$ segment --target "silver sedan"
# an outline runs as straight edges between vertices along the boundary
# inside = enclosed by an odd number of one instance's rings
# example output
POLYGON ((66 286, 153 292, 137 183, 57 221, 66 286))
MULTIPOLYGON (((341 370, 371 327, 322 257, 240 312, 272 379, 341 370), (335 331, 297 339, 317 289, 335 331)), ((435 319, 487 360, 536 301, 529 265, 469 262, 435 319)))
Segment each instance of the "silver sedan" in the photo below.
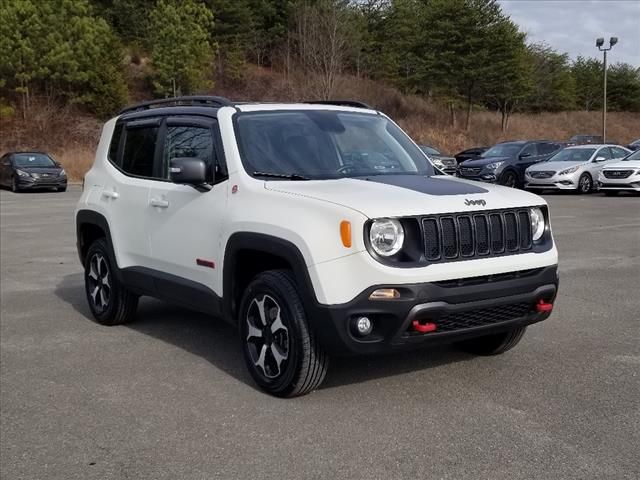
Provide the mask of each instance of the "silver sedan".
POLYGON ((600 171, 608 163, 619 160, 631 153, 628 149, 617 145, 595 145, 591 144, 564 148, 547 160, 531 166, 525 171, 525 188, 541 190, 551 189, 564 190, 572 190, 582 193, 588 193, 596 188, 596 181, 600 171))

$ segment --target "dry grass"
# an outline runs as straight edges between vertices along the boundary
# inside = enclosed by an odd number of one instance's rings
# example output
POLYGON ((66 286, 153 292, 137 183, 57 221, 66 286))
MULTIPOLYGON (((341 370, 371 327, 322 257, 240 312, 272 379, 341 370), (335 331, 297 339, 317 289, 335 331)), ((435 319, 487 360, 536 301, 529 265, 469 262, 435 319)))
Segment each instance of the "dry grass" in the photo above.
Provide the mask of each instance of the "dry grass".
MULTIPOLYGON (((431 144, 451 154, 472 146, 491 145, 507 139, 540 139, 565 140, 575 134, 599 134, 601 130, 601 112, 569 112, 513 115, 508 132, 501 132, 499 114, 486 111, 473 112, 470 131, 459 128, 451 128, 449 124, 449 112, 441 106, 419 97, 403 95, 395 89, 369 80, 343 76, 338 85, 335 98, 361 100, 390 115, 418 142, 431 144)), ((91 166, 100 132, 101 121, 71 108, 42 102, 33 104, 28 122, 16 117, 2 120, 0 127, 0 154, 10 150, 41 150, 50 152, 63 164, 72 180, 80 180, 91 166)), ((237 100, 276 101, 297 101, 312 98, 304 78, 287 76, 270 70, 250 68, 242 81, 218 83, 215 93, 237 100)), ((625 144, 640 137, 640 113, 612 112, 608 116, 608 138, 625 144)), ((145 98, 140 90, 142 82, 138 82, 134 95, 137 100, 145 98)), ((458 123, 462 123, 462 111, 458 123)))

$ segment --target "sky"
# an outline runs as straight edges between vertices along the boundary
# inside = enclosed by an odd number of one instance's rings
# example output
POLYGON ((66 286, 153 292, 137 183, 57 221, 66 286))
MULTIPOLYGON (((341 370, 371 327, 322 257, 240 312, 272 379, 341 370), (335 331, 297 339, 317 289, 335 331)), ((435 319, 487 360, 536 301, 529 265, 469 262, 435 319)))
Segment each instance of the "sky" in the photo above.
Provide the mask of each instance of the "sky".
POLYGON ((605 37, 605 48, 609 43, 609 38, 616 35, 620 41, 608 54, 608 61, 612 63, 625 62, 640 68, 640 0, 498 0, 505 12, 519 25, 521 30, 527 33, 529 43, 537 43, 544 42, 561 53, 568 53, 572 60, 579 56, 603 58, 601 54, 594 45, 597 37, 605 37))

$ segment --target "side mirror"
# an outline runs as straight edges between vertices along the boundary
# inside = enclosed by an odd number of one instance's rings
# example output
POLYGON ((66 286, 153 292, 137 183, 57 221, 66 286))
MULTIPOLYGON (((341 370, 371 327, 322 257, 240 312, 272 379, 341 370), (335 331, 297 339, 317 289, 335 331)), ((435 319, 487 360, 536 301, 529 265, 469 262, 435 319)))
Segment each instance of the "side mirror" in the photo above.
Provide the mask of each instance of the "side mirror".
POLYGON ((205 184, 206 180, 206 164, 202 159, 187 157, 179 157, 171 160, 170 165, 170 180, 174 183, 198 186, 205 184))
POLYGON ((595 158, 595 162, 598 163, 602 162, 606 160, 606 158, 602 156, 599 156, 595 158))
POLYGON ((520 154, 520 157, 521 159, 533 156, 529 153, 525 152, 525 153, 520 154))

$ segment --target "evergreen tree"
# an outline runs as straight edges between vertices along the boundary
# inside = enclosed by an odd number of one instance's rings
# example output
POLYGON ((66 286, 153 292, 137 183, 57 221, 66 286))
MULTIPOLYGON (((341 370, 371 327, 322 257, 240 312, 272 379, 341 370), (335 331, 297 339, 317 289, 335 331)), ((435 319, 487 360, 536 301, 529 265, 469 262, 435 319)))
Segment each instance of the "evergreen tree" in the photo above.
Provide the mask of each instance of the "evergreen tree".
POLYGON ((196 0, 159 0, 150 16, 150 43, 152 50, 152 61, 155 70, 153 84, 157 94, 166 96, 193 93, 213 85, 209 78, 211 72, 211 61, 216 45, 211 43, 210 34, 213 27, 213 13, 204 4, 196 0))

